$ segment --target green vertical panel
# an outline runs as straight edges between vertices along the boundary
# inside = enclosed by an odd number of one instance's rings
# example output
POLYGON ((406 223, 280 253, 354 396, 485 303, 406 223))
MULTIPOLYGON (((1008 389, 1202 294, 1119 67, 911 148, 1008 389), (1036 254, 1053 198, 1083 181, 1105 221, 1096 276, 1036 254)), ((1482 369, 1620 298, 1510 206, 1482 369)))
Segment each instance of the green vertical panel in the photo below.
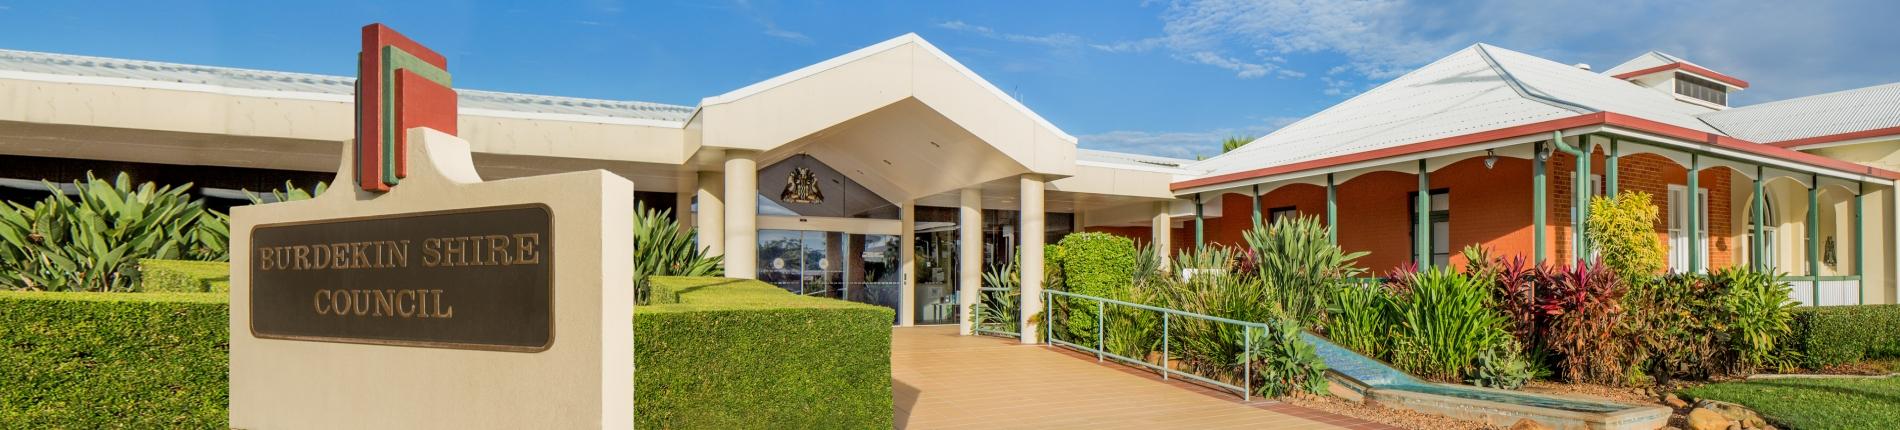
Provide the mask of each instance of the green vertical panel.
POLYGON ((1689 210, 1687 216, 1685 234, 1688 239, 1688 259, 1689 273, 1699 273, 1702 269, 1700 260, 1702 253, 1707 251, 1702 246, 1700 228, 1701 200, 1699 192, 1699 183, 1700 161, 1699 154, 1692 153, 1690 167, 1687 173, 1687 188, 1686 197, 1689 210))
POLYGON ((1330 242, 1336 246, 1338 242, 1337 213, 1336 185, 1333 174, 1326 174, 1326 195, 1327 203, 1326 210, 1327 224, 1330 242))
POLYGON ((1758 165, 1753 183, 1752 206, 1753 210, 1751 211, 1754 228, 1752 232, 1750 263, 1756 270, 1766 270, 1767 253, 1775 251, 1767 249, 1765 241, 1765 195, 1764 190, 1765 170, 1758 165))
POLYGON ((1194 232, 1196 249, 1200 248, 1204 246, 1204 208, 1201 194, 1196 193, 1194 198, 1195 212, 1195 228, 1194 232))
POLYGON ((1865 279, 1864 262, 1864 222, 1863 218, 1864 210, 1863 204, 1864 184, 1857 184, 1858 189, 1853 201, 1854 217, 1853 224, 1854 250, 1853 273, 1857 278, 1856 282, 1857 292, 1857 303, 1865 303, 1864 290, 1865 279))
POLYGON ((1541 142, 1533 143, 1533 199, 1534 259, 1537 264, 1545 263, 1546 231, 1546 217, 1547 213, 1546 202, 1547 197, 1546 174, 1546 160, 1544 154, 1545 143, 1541 142))
POLYGON ((1430 267, 1431 260, 1430 215, 1430 200, 1429 175, 1426 160, 1418 160, 1418 180, 1415 217, 1415 244, 1416 264, 1421 269, 1430 267))
POLYGON ((1811 175, 1808 190, 1807 236, 1808 273, 1811 278, 1811 285, 1812 301, 1809 302, 1810 306, 1819 306, 1820 295, 1819 268, 1819 247, 1818 186, 1818 176, 1811 175))
POLYGON ((1613 199, 1619 196, 1618 178, 1619 174, 1619 159, 1620 155, 1619 140, 1612 138, 1610 144, 1606 161, 1606 171, 1605 178, 1606 194, 1613 199))
POLYGON ((1593 151, 1589 135, 1582 135, 1577 138, 1580 152, 1576 164, 1575 185, 1572 190, 1575 219, 1573 221, 1573 237, 1574 259, 1579 260, 1586 259, 1589 254, 1589 248, 1588 239, 1585 233, 1589 212, 1589 204, 1593 196, 1591 179, 1593 151))
POLYGON ((1252 185, 1251 190, 1250 199, 1252 203, 1252 216, 1253 222, 1257 225, 1262 222, 1261 203, 1261 198, 1258 185, 1252 185))

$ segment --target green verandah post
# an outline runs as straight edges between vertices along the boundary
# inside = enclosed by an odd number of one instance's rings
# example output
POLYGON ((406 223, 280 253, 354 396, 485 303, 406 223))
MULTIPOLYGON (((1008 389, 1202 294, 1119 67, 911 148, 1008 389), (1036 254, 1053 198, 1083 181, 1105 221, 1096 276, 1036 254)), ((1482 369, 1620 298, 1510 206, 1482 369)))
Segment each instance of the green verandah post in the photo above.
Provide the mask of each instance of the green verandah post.
POLYGON ((1576 217, 1573 221, 1574 229, 1573 241, 1575 245, 1574 258, 1580 260, 1588 258, 1590 246, 1585 232, 1589 215, 1589 205, 1594 194, 1591 180, 1593 151, 1590 135, 1580 135, 1577 147, 1579 153, 1575 175, 1575 186, 1571 189, 1574 199, 1573 206, 1576 217))
POLYGON ((1619 197, 1618 182, 1619 169, 1618 164, 1618 159, 1620 155, 1619 146, 1619 140, 1613 137, 1610 141, 1606 161, 1605 186, 1607 196, 1613 199, 1619 197))
POLYGON ((1854 216, 1853 234, 1854 238, 1854 259, 1853 263, 1857 292, 1857 299, 1856 304, 1865 304, 1864 289, 1864 237, 1863 198, 1865 190, 1864 183, 1857 182, 1857 190, 1853 200, 1854 216))
POLYGON ((1545 146, 1544 142, 1535 142, 1533 146, 1533 203, 1534 257, 1536 265, 1545 263, 1546 232, 1546 204, 1547 192, 1545 171, 1546 167, 1545 146))
POLYGON ((1702 212, 1699 188, 1699 173, 1701 168, 1699 154, 1690 153, 1691 162, 1687 174, 1687 185, 1686 198, 1689 209, 1687 217, 1685 232, 1687 239, 1689 273, 1700 273, 1702 269, 1700 260, 1703 253, 1699 222, 1700 216, 1702 212))
POLYGON ((1334 245, 1338 245, 1337 212, 1336 187, 1333 174, 1330 173, 1326 175, 1326 195, 1327 203, 1326 212, 1329 242, 1334 245))
POLYGON ((1808 274, 1810 276, 1811 292, 1814 300, 1809 303, 1810 306, 1819 306, 1820 297, 1819 266, 1819 244, 1818 189, 1819 191, 1818 176, 1811 174, 1808 190, 1807 238, 1808 274))
POLYGON ((1430 200, 1429 177, 1426 160, 1420 159, 1418 163, 1418 179, 1415 215, 1416 219, 1414 231, 1416 264, 1421 270, 1430 267, 1431 259, 1429 230, 1430 222, 1430 200))
POLYGON ((1196 193, 1194 197, 1195 217, 1195 229, 1194 234, 1196 249, 1204 247, 1204 208, 1201 193, 1196 193))
POLYGON ((1773 251, 1767 249, 1765 242, 1765 196, 1764 189, 1765 169, 1757 164, 1755 177, 1753 183, 1752 208, 1751 214, 1754 227, 1751 233, 1751 255, 1750 262, 1752 267, 1757 270, 1767 270, 1766 253, 1773 251))
POLYGON ((1259 187, 1257 184, 1251 186, 1250 200, 1252 203, 1252 219, 1255 225, 1260 224, 1262 220, 1261 207, 1261 197, 1259 191, 1259 187))

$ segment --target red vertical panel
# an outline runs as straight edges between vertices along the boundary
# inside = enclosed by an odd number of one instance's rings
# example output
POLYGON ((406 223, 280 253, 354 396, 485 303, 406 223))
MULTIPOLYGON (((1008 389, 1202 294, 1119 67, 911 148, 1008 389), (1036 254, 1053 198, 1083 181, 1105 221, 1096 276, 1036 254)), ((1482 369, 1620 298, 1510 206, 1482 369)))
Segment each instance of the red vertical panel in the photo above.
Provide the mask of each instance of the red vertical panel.
POLYGON ((417 127, 425 127, 452 135, 457 134, 457 99, 454 91, 407 70, 398 70, 395 83, 397 112, 395 128, 400 132, 396 134, 397 173, 398 177, 406 177, 408 170, 407 156, 408 152, 407 130, 417 127))

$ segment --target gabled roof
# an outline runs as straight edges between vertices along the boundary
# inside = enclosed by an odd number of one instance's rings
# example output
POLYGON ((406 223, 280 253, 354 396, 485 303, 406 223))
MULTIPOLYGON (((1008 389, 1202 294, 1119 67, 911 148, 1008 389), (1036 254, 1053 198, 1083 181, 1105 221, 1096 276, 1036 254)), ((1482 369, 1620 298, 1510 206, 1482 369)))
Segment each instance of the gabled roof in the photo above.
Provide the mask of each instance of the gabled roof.
MULTIPOLYGON (((1731 138, 1696 116, 1707 111, 1678 101, 1672 95, 1631 84, 1620 79, 1495 46, 1479 44, 1454 53, 1254 141, 1234 151, 1186 166, 1195 173, 1177 177, 1172 189, 1187 190, 1362 161, 1592 125, 1614 125, 1846 172, 1866 172, 1885 177, 1894 173, 1731 138)), ((1657 53, 1657 61, 1673 59, 1657 53)))
POLYGON ((1749 84, 1744 80, 1720 73, 1681 58, 1656 51, 1651 51, 1606 70, 1603 74, 1619 79, 1629 79, 1670 70, 1681 70, 1740 89, 1748 88, 1749 84))
POLYGON ((1733 137, 1785 147, 1794 147, 1882 136, 1900 135, 1900 98, 1900 82, 1772 102, 1707 113, 1700 116, 1704 121, 1733 137))
POLYGON ((1694 64, 1686 60, 1657 51, 1649 51, 1603 72, 1604 75, 1614 76, 1675 63, 1683 63, 1694 64))
POLYGON ((1700 131, 1715 131, 1693 116, 1693 110, 1665 94, 1635 86, 1623 81, 1515 51, 1479 44, 1459 51, 1327 109, 1275 131, 1236 150, 1187 166, 1206 177, 1367 151, 1603 111, 1614 111, 1700 131))
MULTIPOLYGON (((354 90, 354 77, 283 72, 11 50, 0 50, 0 78, 39 80, 57 80, 195 91, 234 92, 257 95, 307 98, 348 102, 354 90)), ((660 121, 670 123, 683 123, 692 112, 692 107, 645 102, 605 100, 458 89, 460 108, 524 113, 568 115, 660 121)))

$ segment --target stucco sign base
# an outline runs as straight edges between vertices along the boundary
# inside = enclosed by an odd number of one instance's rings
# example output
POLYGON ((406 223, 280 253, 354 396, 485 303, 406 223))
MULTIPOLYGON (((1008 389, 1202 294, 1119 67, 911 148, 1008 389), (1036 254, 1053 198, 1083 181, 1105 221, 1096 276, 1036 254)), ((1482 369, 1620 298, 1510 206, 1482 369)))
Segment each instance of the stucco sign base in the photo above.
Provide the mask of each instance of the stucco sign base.
MULTIPOLYGON (((232 221, 230 427, 243 429, 426 428, 632 428, 633 410, 631 230, 633 183, 621 177, 599 170, 483 182, 472 167, 467 141, 420 127, 409 131, 410 175, 388 193, 371 193, 350 186, 355 178, 348 144, 334 186, 315 199, 234 208, 232 221), (258 256, 251 246, 253 228, 267 225, 523 205, 542 205, 552 214, 552 340, 544 351, 496 350, 258 338, 252 330, 251 264, 258 256)), ((340 286, 336 288, 400 288, 396 286, 340 286)))

